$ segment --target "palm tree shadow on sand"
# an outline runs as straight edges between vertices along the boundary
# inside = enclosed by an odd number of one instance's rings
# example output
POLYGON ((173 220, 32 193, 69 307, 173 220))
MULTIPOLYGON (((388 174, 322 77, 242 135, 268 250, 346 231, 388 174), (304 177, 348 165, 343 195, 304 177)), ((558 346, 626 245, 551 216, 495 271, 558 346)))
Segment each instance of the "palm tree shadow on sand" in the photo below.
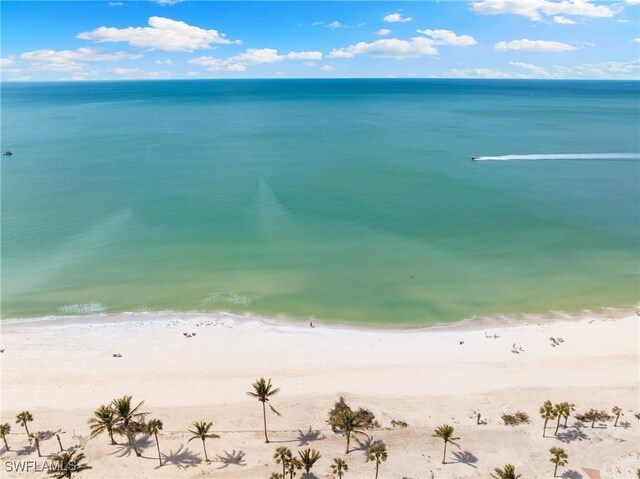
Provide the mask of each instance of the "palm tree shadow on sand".
POLYGON ((369 449, 372 445, 374 441, 372 436, 366 435, 365 436, 364 440, 357 437, 353 439, 357 442, 358 446, 351 449, 351 451, 357 451, 355 450, 363 451, 365 455, 367 455, 369 449))
POLYGON ((215 459, 212 460, 212 462, 219 462, 223 464, 217 469, 222 469, 227 467, 230 465, 246 466, 246 462, 244 459, 245 454, 242 450, 238 451, 234 450, 230 453, 225 450, 224 452, 224 456, 218 454, 215 459))
POLYGON ((455 459, 452 463, 462 463, 468 465, 473 468, 477 468, 478 467, 474 464, 478 462, 478 458, 475 455, 468 451, 459 451, 451 453, 455 459))
POLYGON ((579 441, 588 440, 589 436, 583 432, 581 428, 576 428, 574 429, 568 429, 564 431, 557 434, 556 437, 559 441, 567 444, 575 441, 579 441))
POLYGON ((584 476, 579 472, 575 470, 568 470, 564 472, 563 473, 560 477, 564 479, 584 479, 584 476))
POLYGON ((310 442, 322 440, 327 437, 318 430, 313 430, 310 425, 308 431, 304 432, 300 429, 298 430, 299 434, 297 438, 299 442, 299 446, 305 446, 310 444, 310 442))
POLYGON ((16 451, 17 456, 29 455, 35 452, 36 450, 35 446, 28 445, 16 451))
POLYGON ((175 452, 170 450, 168 454, 162 454, 165 465, 173 465, 184 470, 190 467, 198 466, 202 461, 201 457, 181 444, 175 452))
MULTIPOLYGON (((117 444, 116 450, 110 455, 116 455, 119 457, 128 457, 132 455, 133 450, 127 442, 123 444, 117 444)), ((152 442, 150 436, 144 435, 134 440, 137 448, 140 452, 152 445, 152 442)), ((148 459, 152 457, 141 455, 140 457, 148 459)))

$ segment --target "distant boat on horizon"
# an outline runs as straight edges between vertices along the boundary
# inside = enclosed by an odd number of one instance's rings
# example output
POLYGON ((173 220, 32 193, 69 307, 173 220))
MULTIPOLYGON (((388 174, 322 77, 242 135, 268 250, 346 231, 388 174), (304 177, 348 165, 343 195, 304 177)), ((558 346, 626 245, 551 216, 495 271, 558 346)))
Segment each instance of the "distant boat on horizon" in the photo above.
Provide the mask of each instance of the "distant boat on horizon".
POLYGON ((4 153, 3 151, 3 156, 11 156, 14 154, 10 151, 5 151, 4 153))

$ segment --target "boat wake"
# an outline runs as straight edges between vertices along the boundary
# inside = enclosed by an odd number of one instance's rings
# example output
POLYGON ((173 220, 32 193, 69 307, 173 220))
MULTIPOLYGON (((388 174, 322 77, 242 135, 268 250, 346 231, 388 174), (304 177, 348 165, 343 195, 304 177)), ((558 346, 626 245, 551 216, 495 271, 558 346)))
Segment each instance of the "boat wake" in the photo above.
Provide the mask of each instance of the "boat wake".
POLYGON ((479 161, 499 161, 522 160, 640 160, 640 153, 589 153, 585 154, 540 154, 518 155, 490 156, 476 156, 472 157, 472 160, 479 161))

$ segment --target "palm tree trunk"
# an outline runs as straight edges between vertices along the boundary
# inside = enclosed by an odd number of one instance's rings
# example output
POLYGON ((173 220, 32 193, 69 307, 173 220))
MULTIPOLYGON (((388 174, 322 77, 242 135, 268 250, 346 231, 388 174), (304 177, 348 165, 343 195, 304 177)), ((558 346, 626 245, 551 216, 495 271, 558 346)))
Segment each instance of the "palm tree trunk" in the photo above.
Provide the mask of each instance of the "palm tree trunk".
POLYGON ((136 447, 132 432, 128 429, 127 430, 127 434, 129 442, 130 447, 134 449, 135 454, 139 457, 141 456, 141 454, 136 447))
POLYGON ((348 430, 346 434, 347 438, 347 442, 345 454, 347 454, 349 453, 350 439, 350 433, 348 430))
POLYGON ((548 423, 548 419, 545 419, 544 425, 543 428, 543 438, 545 437, 547 424, 548 423))
POLYGON ((157 445, 157 446, 159 461, 161 467, 163 466, 161 458, 161 454, 160 451, 158 438, 157 433, 154 433, 157 445))
POLYGON ((560 424, 561 416, 558 416, 558 418, 556 428, 554 434, 555 437, 557 435, 560 424))
POLYGON ((6 451, 9 451, 9 447, 5 436, 3 436, 3 440, 5 445, 6 451))
POLYGON ((556 462, 554 472, 554 476, 552 477, 556 477, 557 475, 558 462, 557 464, 556 462))
POLYGON ((592 422, 591 428, 594 428, 595 420, 595 418, 592 422))
POLYGON ((263 415, 264 429, 265 439, 265 443, 269 443, 269 440, 267 434, 266 414, 266 405, 264 401, 262 402, 263 406, 263 415))
POLYGON ((28 436, 30 435, 30 433, 28 429, 26 421, 25 423, 24 421, 23 426, 24 426, 28 436))
POLYGON ((205 458, 206 462, 209 462, 206 447, 205 440, 204 438, 202 439, 204 452, 205 454, 205 458))
POLYGON ((113 431, 110 427, 108 430, 109 438, 110 436, 111 445, 116 445, 116 443, 113 436, 113 431))
POLYGON ((446 460, 445 462, 446 457, 447 441, 445 441, 444 444, 444 450, 442 463, 445 464, 446 464, 446 460))
POLYGON ((36 436, 34 439, 34 441, 38 454, 38 456, 41 457, 41 454, 39 440, 36 436))
POLYGON ((64 450, 62 446, 61 441, 59 435, 60 434, 56 434, 56 437, 60 448, 60 452, 63 452, 64 450))
POLYGON ((379 464, 380 463, 376 461, 376 472, 375 479, 378 479, 379 464))
POLYGON ((565 419, 564 424, 564 428, 568 427, 567 426, 567 423, 569 416, 567 416, 563 419, 565 419))
POLYGON ((618 422, 620 415, 621 414, 617 414, 616 417, 615 424, 614 422, 614 427, 617 427, 618 422))
POLYGON ((286 479, 286 462, 283 456, 282 463, 283 470, 282 477, 284 479, 286 479))

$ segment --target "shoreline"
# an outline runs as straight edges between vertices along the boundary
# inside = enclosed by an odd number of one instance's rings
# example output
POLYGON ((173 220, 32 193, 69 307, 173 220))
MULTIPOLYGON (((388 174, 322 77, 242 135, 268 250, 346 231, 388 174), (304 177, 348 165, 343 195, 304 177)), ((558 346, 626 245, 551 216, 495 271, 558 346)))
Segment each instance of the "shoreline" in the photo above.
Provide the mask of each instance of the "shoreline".
POLYGON ((138 322, 143 321, 154 322, 186 320, 230 321, 234 324, 257 323, 274 328, 293 328, 308 329, 308 325, 313 321, 314 327, 325 329, 364 331, 412 332, 427 331, 463 331, 487 328, 518 327, 531 323, 540 324, 550 324, 558 322, 578 322, 585 319, 600 319, 613 318, 618 319, 635 315, 640 316, 640 303, 627 308, 603 307, 598 310, 585 309, 578 312, 552 311, 547 314, 526 313, 520 314, 499 314, 492 316, 477 316, 447 323, 405 324, 407 323, 391 324, 362 323, 327 321, 313 317, 301 318, 294 318, 283 315, 270 317, 251 313, 235 313, 223 310, 215 311, 156 311, 100 313, 81 315, 52 315, 40 317, 8 318, 0 320, 0 330, 5 327, 24 326, 39 327, 96 324, 117 324, 125 322, 138 322))

